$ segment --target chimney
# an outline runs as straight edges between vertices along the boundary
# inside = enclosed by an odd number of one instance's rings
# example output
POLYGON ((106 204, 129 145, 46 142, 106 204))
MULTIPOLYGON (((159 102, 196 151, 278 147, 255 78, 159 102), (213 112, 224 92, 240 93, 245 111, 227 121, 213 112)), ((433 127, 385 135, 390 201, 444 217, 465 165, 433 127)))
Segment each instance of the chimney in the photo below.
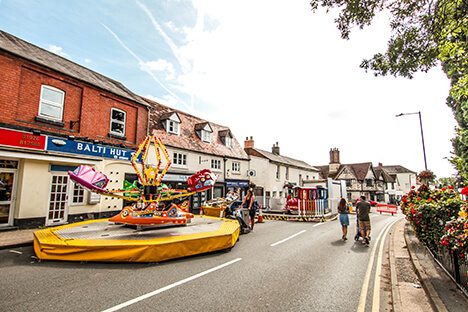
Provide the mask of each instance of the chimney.
POLYGON ((254 148, 254 141, 252 136, 251 135, 250 140, 247 136, 244 142, 244 149, 253 148, 254 148))
POLYGON ((340 157, 338 148, 334 148, 330 149, 330 157, 329 172, 332 173, 336 173, 338 170, 340 166, 340 157))
POLYGON ((280 149, 277 141, 275 146, 275 143, 272 148, 272 153, 277 154, 275 155, 280 155, 280 149))

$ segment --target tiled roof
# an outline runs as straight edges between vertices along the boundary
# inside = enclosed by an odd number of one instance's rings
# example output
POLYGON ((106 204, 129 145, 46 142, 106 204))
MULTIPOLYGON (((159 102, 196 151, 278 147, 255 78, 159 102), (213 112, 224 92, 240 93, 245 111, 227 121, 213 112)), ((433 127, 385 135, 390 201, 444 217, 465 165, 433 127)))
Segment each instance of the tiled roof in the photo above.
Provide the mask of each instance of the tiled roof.
POLYGON ((318 169, 310 165, 303 161, 288 157, 269 152, 256 148, 250 148, 246 150, 250 154, 256 155, 260 155, 265 158, 269 159, 272 162, 285 165, 288 166, 300 168, 313 171, 319 171, 318 169))
POLYGON ((390 174, 405 173, 411 173, 416 174, 416 172, 410 170, 400 165, 393 165, 389 166, 381 166, 386 172, 390 174))
POLYGON ((73 62, 56 54, 50 52, 18 38, 6 32, 0 30, 0 50, 2 50, 27 60, 78 80, 127 99, 143 105, 147 105, 147 103, 120 83, 73 62))
POLYGON ((244 160, 249 160, 248 156, 235 137, 233 136, 228 127, 222 126, 202 119, 186 113, 166 106, 145 98, 142 98, 151 105, 150 113, 149 134, 160 138, 165 145, 185 150, 198 152, 211 155, 222 156, 244 160), (163 121, 174 112, 176 112, 181 120, 180 129, 180 135, 168 133, 163 126, 163 121), (196 125, 208 125, 213 129, 211 143, 203 142, 196 132, 196 125), (232 141, 232 148, 227 147, 221 140, 221 136, 227 131, 231 133, 232 141))
POLYGON ((396 182, 395 177, 389 174, 380 166, 376 167, 374 167, 374 171, 375 171, 377 178, 382 177, 383 181, 387 183, 394 183, 396 182))
POLYGON ((364 180, 366 176, 368 171, 372 169, 372 163, 368 162, 364 163, 350 164, 341 164, 336 173, 329 173, 329 166, 314 166, 319 169, 321 174, 322 178, 334 178, 345 168, 346 168, 355 176, 357 180, 362 181, 364 180))

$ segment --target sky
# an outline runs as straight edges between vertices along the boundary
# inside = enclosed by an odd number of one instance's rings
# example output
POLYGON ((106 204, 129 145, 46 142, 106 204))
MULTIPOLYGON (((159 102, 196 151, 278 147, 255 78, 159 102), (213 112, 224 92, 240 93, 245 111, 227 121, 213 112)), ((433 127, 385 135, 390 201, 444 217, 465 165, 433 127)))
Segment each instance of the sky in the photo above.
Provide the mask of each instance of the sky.
POLYGON ((418 114, 394 117, 401 113, 421 113, 427 167, 439 178, 452 176, 455 172, 448 160, 453 151, 451 140, 455 135, 456 122, 450 108, 445 104, 450 88, 450 82, 439 66, 426 73, 417 73, 414 78, 377 77, 359 68, 361 61, 385 50, 391 34, 386 13, 379 14, 370 26, 363 29, 353 29, 349 40, 342 40, 334 22, 337 12, 311 11, 308 0, 157 0, 0 0, 0 29, 122 83, 134 93, 217 124, 228 127, 242 146, 246 137, 252 137, 257 148, 269 151, 277 141, 282 155, 304 161, 313 166, 329 165, 329 149, 339 148, 341 164, 371 162, 375 165, 400 165, 418 173, 425 169, 421 129, 418 114))

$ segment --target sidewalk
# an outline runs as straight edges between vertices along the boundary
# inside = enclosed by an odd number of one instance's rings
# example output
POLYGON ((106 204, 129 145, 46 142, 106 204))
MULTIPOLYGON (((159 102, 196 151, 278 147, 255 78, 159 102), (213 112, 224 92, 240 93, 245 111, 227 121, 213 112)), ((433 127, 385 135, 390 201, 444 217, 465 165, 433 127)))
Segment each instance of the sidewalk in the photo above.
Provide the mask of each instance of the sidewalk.
POLYGON ((410 311, 414 312, 419 311, 441 311, 460 312, 468 310, 468 299, 447 274, 437 264, 427 250, 419 241, 415 236, 409 223, 405 219, 401 219, 394 227, 389 238, 388 247, 391 276, 393 309, 394 312, 410 311))
POLYGON ((0 249, 4 249, 13 248, 17 247, 22 246, 32 245, 34 237, 32 234, 40 229, 32 229, 30 230, 10 230, 0 231, 0 249))

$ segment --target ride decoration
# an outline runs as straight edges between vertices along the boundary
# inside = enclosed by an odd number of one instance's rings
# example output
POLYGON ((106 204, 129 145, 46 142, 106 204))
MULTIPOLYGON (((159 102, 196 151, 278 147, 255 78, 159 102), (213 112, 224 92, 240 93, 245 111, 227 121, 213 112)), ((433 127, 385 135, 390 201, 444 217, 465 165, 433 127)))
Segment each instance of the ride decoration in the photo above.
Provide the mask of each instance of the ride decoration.
POLYGON ((72 172, 68 172, 70 179, 95 193, 134 202, 131 206, 126 207, 117 215, 108 220, 113 222, 136 225, 151 225, 168 223, 181 224, 186 224, 187 220, 195 216, 189 212, 188 200, 179 205, 172 203, 166 207, 166 203, 178 198, 189 196, 213 187, 217 180, 217 176, 208 169, 204 169, 187 178, 188 190, 172 189, 161 182, 172 163, 168 153, 160 138, 152 136, 146 136, 130 160, 137 175, 138 181, 131 183, 125 180, 123 189, 106 190, 109 180, 106 175, 86 165, 81 165, 72 172), (158 164, 152 166, 149 162, 149 155, 152 150, 158 164))

